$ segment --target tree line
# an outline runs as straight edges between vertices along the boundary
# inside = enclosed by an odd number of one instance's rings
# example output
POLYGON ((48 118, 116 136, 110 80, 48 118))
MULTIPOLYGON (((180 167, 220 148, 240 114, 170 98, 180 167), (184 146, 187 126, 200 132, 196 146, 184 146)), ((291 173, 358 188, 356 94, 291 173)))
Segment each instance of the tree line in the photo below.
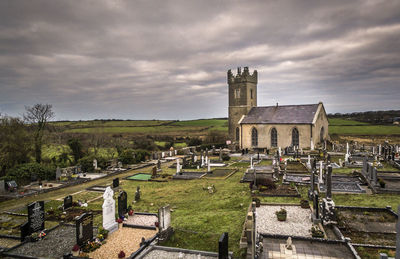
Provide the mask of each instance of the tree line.
POLYGON ((344 113, 340 113, 328 114, 329 119, 330 118, 341 118, 350 119, 362 122, 365 122, 373 124, 392 124, 394 121, 399 120, 400 116, 400 110, 389 110, 387 111, 372 111, 360 112, 344 113))

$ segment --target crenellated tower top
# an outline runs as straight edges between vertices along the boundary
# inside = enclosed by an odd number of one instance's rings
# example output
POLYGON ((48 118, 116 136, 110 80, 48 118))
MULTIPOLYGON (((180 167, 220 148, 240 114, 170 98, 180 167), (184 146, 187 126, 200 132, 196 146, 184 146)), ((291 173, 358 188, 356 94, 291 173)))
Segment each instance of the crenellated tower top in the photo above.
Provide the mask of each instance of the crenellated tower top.
POLYGON ((230 68, 227 73, 227 81, 228 85, 232 83, 249 82, 257 84, 258 80, 257 70, 254 70, 253 74, 250 74, 249 72, 249 68, 245 66, 242 73, 240 66, 237 69, 237 74, 234 76, 230 68))

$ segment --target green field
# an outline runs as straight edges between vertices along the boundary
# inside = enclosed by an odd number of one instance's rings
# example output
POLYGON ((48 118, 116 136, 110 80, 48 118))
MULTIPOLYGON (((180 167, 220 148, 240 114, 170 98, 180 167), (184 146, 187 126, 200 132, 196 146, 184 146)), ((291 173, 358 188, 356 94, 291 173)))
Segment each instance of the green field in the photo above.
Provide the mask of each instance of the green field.
POLYGON ((329 134, 348 135, 400 135, 400 127, 395 125, 391 126, 392 125, 367 125, 365 126, 329 126, 329 134))
POLYGON ((332 126, 346 126, 363 125, 369 125, 368 123, 355 121, 356 120, 350 120, 338 118, 329 118, 329 125, 332 126))

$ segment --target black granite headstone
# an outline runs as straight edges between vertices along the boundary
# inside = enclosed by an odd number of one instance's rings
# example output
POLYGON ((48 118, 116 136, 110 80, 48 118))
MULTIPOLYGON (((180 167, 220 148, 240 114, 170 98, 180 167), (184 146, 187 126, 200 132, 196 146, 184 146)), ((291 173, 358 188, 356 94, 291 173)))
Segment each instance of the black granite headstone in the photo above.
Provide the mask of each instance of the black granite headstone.
POLYGON ((21 241, 22 243, 25 239, 25 237, 29 236, 31 234, 30 229, 29 223, 27 222, 26 222, 20 226, 21 237, 21 241))
POLYGON ((118 199, 118 214, 120 218, 125 215, 126 212, 127 214, 127 193, 125 191, 121 191, 119 194, 118 199))
POLYGON ((77 243, 80 247, 81 246, 85 244, 89 241, 93 239, 93 214, 91 213, 85 213, 75 219, 76 225, 76 237, 77 243))
POLYGON ((119 178, 114 178, 113 181, 113 188, 119 187, 119 178))
POLYGON ((332 199, 332 166, 330 165, 329 164, 328 169, 327 179, 326 186, 327 184, 326 189, 326 198, 330 199, 331 197, 332 199))
POLYGON ((73 201, 73 199, 71 195, 69 195, 64 198, 64 203, 63 207, 64 205, 64 210, 68 209, 68 208, 72 207, 73 201))
POLYGON ((32 233, 37 232, 43 230, 45 225, 45 218, 44 201, 38 201, 28 205, 28 222, 31 234, 32 233))
POLYGON ((218 259, 227 259, 229 258, 228 247, 228 233, 226 232, 221 235, 221 236, 218 243, 218 259))

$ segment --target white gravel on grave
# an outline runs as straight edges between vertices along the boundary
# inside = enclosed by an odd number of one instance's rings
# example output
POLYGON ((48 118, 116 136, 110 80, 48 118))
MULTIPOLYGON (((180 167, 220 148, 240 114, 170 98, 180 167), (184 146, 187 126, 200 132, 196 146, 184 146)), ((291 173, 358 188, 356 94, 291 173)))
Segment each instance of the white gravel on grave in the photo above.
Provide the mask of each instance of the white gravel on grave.
POLYGON ((153 250, 147 254, 144 258, 145 259, 169 259, 173 258, 186 259, 215 259, 218 257, 206 256, 198 254, 193 254, 178 252, 167 251, 161 250, 153 250))
POLYGON ((295 236, 311 237, 311 233, 310 230, 312 226, 311 217, 311 209, 304 209, 299 206, 284 206, 266 205, 262 205, 256 209, 256 222, 257 232, 267 234, 277 234, 295 236), (275 212, 280 210, 282 208, 286 209, 287 213, 287 217, 286 221, 278 221, 277 217, 275 212))
POLYGON ((129 216, 127 220, 123 222, 131 225, 150 226, 155 226, 155 222, 158 222, 158 217, 154 215, 142 215, 134 214, 133 216, 129 216))

